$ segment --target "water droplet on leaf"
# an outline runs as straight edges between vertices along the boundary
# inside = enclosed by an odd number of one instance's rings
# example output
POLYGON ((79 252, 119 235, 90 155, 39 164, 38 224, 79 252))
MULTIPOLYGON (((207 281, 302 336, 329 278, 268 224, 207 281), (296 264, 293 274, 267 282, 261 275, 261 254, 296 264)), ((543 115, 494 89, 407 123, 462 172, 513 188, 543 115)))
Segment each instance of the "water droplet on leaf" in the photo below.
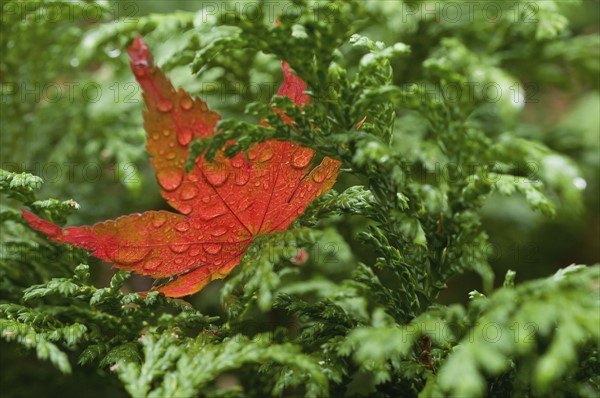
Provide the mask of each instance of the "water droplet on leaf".
POLYGON ((227 231, 227 229, 219 226, 219 227, 214 228, 210 233, 212 236, 217 237, 224 235, 227 231))
POLYGON ((235 184, 239 186, 242 186, 246 184, 249 180, 249 175, 247 172, 240 170, 239 171, 235 176, 235 184))
POLYGON ((185 97, 181 99, 180 106, 181 108, 185 110, 189 110, 192 108, 193 104, 193 102, 191 98, 187 96, 185 96, 185 97))
POLYGON ((115 58, 117 57, 121 54, 121 50, 118 48, 114 48, 116 49, 106 50, 105 49, 105 53, 111 58, 115 58))
POLYGON ((136 76, 141 78, 145 76, 146 74, 146 68, 138 65, 133 65, 132 67, 133 71, 136 76))
POLYGON ((190 214, 192 212, 193 208, 189 205, 185 204, 181 204, 183 205, 179 205, 178 210, 182 213, 186 215, 190 214))
POLYGON ((168 191, 172 191, 178 188, 181 184, 183 176, 183 171, 178 169, 172 168, 162 170, 157 173, 157 177, 158 181, 162 188, 168 191))
POLYGON ((205 221, 209 221, 218 217, 222 216, 224 213, 224 211, 220 209, 217 209, 213 207, 208 208, 204 207, 200 207, 198 210, 198 217, 201 219, 205 221))
POLYGON ((162 112, 168 112, 172 110, 173 106, 171 102, 165 99, 162 99, 161 101, 160 99, 157 105, 157 109, 162 112))
POLYGON ((222 167, 218 167, 211 170, 207 168, 206 173, 206 178, 213 186, 218 187, 224 185, 227 180, 229 176, 229 171, 222 167))
POLYGON ((136 263, 142 260, 146 257, 150 250, 150 249, 146 247, 134 246, 119 246, 115 252, 115 256, 113 260, 115 263, 124 264, 131 264, 136 263))
POLYGON ((189 223, 184 221, 175 225, 174 227, 177 231, 184 232, 188 231, 190 227, 189 223))
POLYGON ((252 201, 247 198, 246 198, 239 204, 238 209, 238 211, 241 212, 247 210, 253 203, 252 201))
POLYGON ((313 172, 312 177, 313 181, 317 183, 321 183, 324 182, 327 176, 327 173, 325 169, 315 169, 313 172))
POLYGON ((180 145, 184 146, 188 145, 191 141, 193 135, 191 129, 185 127, 179 131, 178 136, 178 141, 180 145))
POLYGON ((188 250, 189 246, 188 244, 172 244, 168 247, 175 253, 182 253, 188 250))
POLYGON ((291 163, 293 167, 300 169, 302 169, 306 167, 310 162, 312 158, 312 153, 310 153, 302 148, 298 148, 293 155, 291 163))
POLYGON ((194 185, 190 184, 187 184, 182 188, 181 193, 181 199, 185 200, 189 200, 194 198, 197 196, 198 190, 194 185))
POLYGON ((244 162, 242 158, 240 157, 236 157, 231 160, 231 165, 236 168, 240 168, 243 164, 244 162))
POLYGON ((258 159, 259 162, 266 162, 270 160, 273 156, 273 151, 270 147, 266 147, 262 152, 260 152, 258 159))
POLYGON ((144 265, 143 266, 144 269, 149 271, 154 270, 162 264, 162 260, 156 257, 154 257, 145 261, 144 265))
POLYGON ((167 218, 167 216, 163 213, 155 213, 152 220, 152 225, 156 228, 160 228, 166 222, 167 218))
POLYGON ((204 244, 204 250, 209 254, 213 254, 211 255, 217 254, 221 251, 222 247, 222 245, 218 244, 206 244, 205 246, 204 244))

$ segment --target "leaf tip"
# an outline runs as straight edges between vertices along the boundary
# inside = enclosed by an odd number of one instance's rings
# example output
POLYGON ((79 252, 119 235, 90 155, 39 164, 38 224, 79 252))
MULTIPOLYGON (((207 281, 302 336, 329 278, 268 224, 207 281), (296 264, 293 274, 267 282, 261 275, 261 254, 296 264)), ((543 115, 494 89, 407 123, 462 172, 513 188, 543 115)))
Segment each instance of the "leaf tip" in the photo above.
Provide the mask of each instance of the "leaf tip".
POLYGON ((284 81, 277 94, 280 96, 286 96, 292 99, 295 104, 300 107, 310 102, 310 97, 305 92, 307 88, 305 82, 293 72, 289 64, 285 61, 281 61, 282 68, 284 77, 284 81))
POLYGON ((27 221, 31 227, 38 231, 43 233, 51 238, 57 238, 62 236, 63 232, 62 228, 50 222, 43 219, 24 209, 22 209, 22 215, 27 221))
POLYGON ((134 39, 131 45, 129 46, 127 51, 131 59, 131 65, 132 69, 137 76, 144 75, 145 71, 153 66, 152 56, 148 47, 139 35, 134 38, 134 39))

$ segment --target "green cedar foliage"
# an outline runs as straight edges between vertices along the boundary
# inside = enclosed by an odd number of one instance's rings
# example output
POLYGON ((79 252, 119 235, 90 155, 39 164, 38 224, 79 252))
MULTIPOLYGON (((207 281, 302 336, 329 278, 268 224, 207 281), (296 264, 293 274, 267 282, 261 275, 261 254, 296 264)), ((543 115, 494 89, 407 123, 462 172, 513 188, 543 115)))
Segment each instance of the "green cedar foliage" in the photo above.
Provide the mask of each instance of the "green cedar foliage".
MULTIPOLYGON (((511 219, 517 232, 520 218, 539 224, 542 217, 554 217, 559 226, 572 224, 590 203, 582 188, 597 192, 597 172, 598 36, 581 30, 577 20, 579 2, 542 1, 491 2, 499 14, 493 20, 461 3, 462 17, 443 16, 447 2, 328 1, 256 2, 251 10, 237 2, 212 2, 199 11, 182 2, 183 11, 159 13, 162 2, 87 3, 3 1, 2 42, 2 146, 1 194, 0 337, 22 356, 31 351, 66 375, 87 368, 93 380, 109 380, 116 392, 136 397, 263 396, 596 396, 600 390, 598 343, 600 336, 600 266, 566 265, 549 277, 515 283, 515 273, 509 270, 501 287, 494 285, 492 238, 503 231, 485 228, 485 214, 511 219), (255 239, 232 275, 187 301, 167 299, 153 292, 144 297, 129 292, 141 285, 126 271, 117 272, 106 282, 98 283, 99 264, 83 250, 56 244, 31 230, 19 213, 24 206, 56 224, 90 222, 160 205, 143 146, 140 102, 122 51, 136 34, 143 35, 175 82, 202 96, 224 116, 216 137, 194 141, 188 165, 199 155, 209 159, 233 138, 225 153, 231 156, 269 138, 296 142, 343 162, 337 188, 317 199, 289 230, 255 239), (541 98, 548 86, 585 94, 572 112, 552 127, 525 117, 530 97, 541 98), (280 82, 278 59, 285 59, 306 83, 313 102, 300 111, 289 99, 273 96, 275 90, 247 91, 256 82, 280 82), (105 94, 96 102, 85 96, 54 102, 48 90, 41 99, 31 94, 31 86, 68 79, 83 86, 91 82, 105 94), (95 162, 102 175, 91 183, 79 173, 44 182, 49 170, 34 165, 39 162, 95 162), (451 304, 440 297, 456 275, 472 272, 480 276, 468 297, 451 304), (284 110, 294 121, 293 127, 284 123, 270 105, 284 110), (305 262, 296 259, 299 249, 308 255, 305 262)), ((22 385, 8 376, 1 379, 15 397, 45 390, 22 385)), ((517 258, 509 266, 520 271, 528 266, 517 258)), ((76 375, 66 382, 77 385, 76 375)))

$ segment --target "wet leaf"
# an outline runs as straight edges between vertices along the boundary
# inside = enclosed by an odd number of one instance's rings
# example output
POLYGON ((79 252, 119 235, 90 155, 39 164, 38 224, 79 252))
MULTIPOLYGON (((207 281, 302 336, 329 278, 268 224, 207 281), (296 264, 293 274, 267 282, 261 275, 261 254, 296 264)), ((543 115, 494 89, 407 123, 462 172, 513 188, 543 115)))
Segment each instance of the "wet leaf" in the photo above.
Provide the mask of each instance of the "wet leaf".
MULTIPOLYGON (((227 159, 221 150, 212 162, 207 162, 201 155, 190 173, 185 173, 184 166, 192 139, 217 135, 216 125, 220 118, 199 98, 193 98, 181 88, 176 90, 161 70, 155 66, 148 48, 139 36, 128 49, 132 70, 142 89, 147 109, 144 115, 144 124, 147 134, 147 147, 162 195, 177 212, 151 211, 129 215, 87 226, 61 228, 25 210, 23 214, 31 226, 56 242, 67 243, 90 250, 95 257, 114 263, 115 267, 156 278, 173 278, 155 289, 171 297, 180 297, 197 292, 214 279, 224 278, 239 262, 245 250, 256 235, 286 229, 304 210, 308 203, 333 186, 340 162, 326 157, 320 165, 310 170, 315 151, 292 143, 271 140, 252 146, 247 154, 242 153, 227 159)), ((290 97, 299 107, 309 102, 304 82, 294 75, 286 63, 282 62, 284 81, 277 95, 290 97)), ((290 124, 290 119, 282 113, 282 118, 290 124)))

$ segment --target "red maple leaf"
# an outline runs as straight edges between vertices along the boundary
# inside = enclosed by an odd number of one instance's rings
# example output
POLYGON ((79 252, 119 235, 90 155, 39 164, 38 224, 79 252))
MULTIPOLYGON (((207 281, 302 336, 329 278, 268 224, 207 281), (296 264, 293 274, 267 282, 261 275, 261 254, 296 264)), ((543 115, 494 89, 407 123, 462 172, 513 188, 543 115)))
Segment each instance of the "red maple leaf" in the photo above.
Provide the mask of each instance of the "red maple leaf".
MULTIPOLYGON (((253 146, 247 151, 228 160, 220 150, 212 163, 198 157, 194 170, 184 173, 184 163, 188 155, 188 146, 193 138, 209 137, 218 132, 215 128, 220 116, 210 110, 201 99, 192 97, 182 89, 176 90, 160 69, 154 65, 148 48, 138 36, 128 50, 134 75, 142 88, 147 110, 144 114, 144 124, 147 134, 147 146, 162 194, 171 206, 180 212, 154 211, 133 214, 87 226, 61 228, 23 209, 23 214, 31 226, 56 242, 69 243, 92 251, 93 256, 113 263, 117 267, 155 278, 177 277, 155 289, 173 298, 196 293, 212 280, 226 277, 239 262, 244 252, 255 236, 285 229, 303 212, 307 204, 334 184, 340 164, 337 160, 325 158, 320 165, 310 170, 315 151, 292 143, 269 140, 253 146)), ((304 82, 292 73, 288 65, 283 61, 284 82, 277 94, 290 97, 299 107, 309 102, 304 82)))

